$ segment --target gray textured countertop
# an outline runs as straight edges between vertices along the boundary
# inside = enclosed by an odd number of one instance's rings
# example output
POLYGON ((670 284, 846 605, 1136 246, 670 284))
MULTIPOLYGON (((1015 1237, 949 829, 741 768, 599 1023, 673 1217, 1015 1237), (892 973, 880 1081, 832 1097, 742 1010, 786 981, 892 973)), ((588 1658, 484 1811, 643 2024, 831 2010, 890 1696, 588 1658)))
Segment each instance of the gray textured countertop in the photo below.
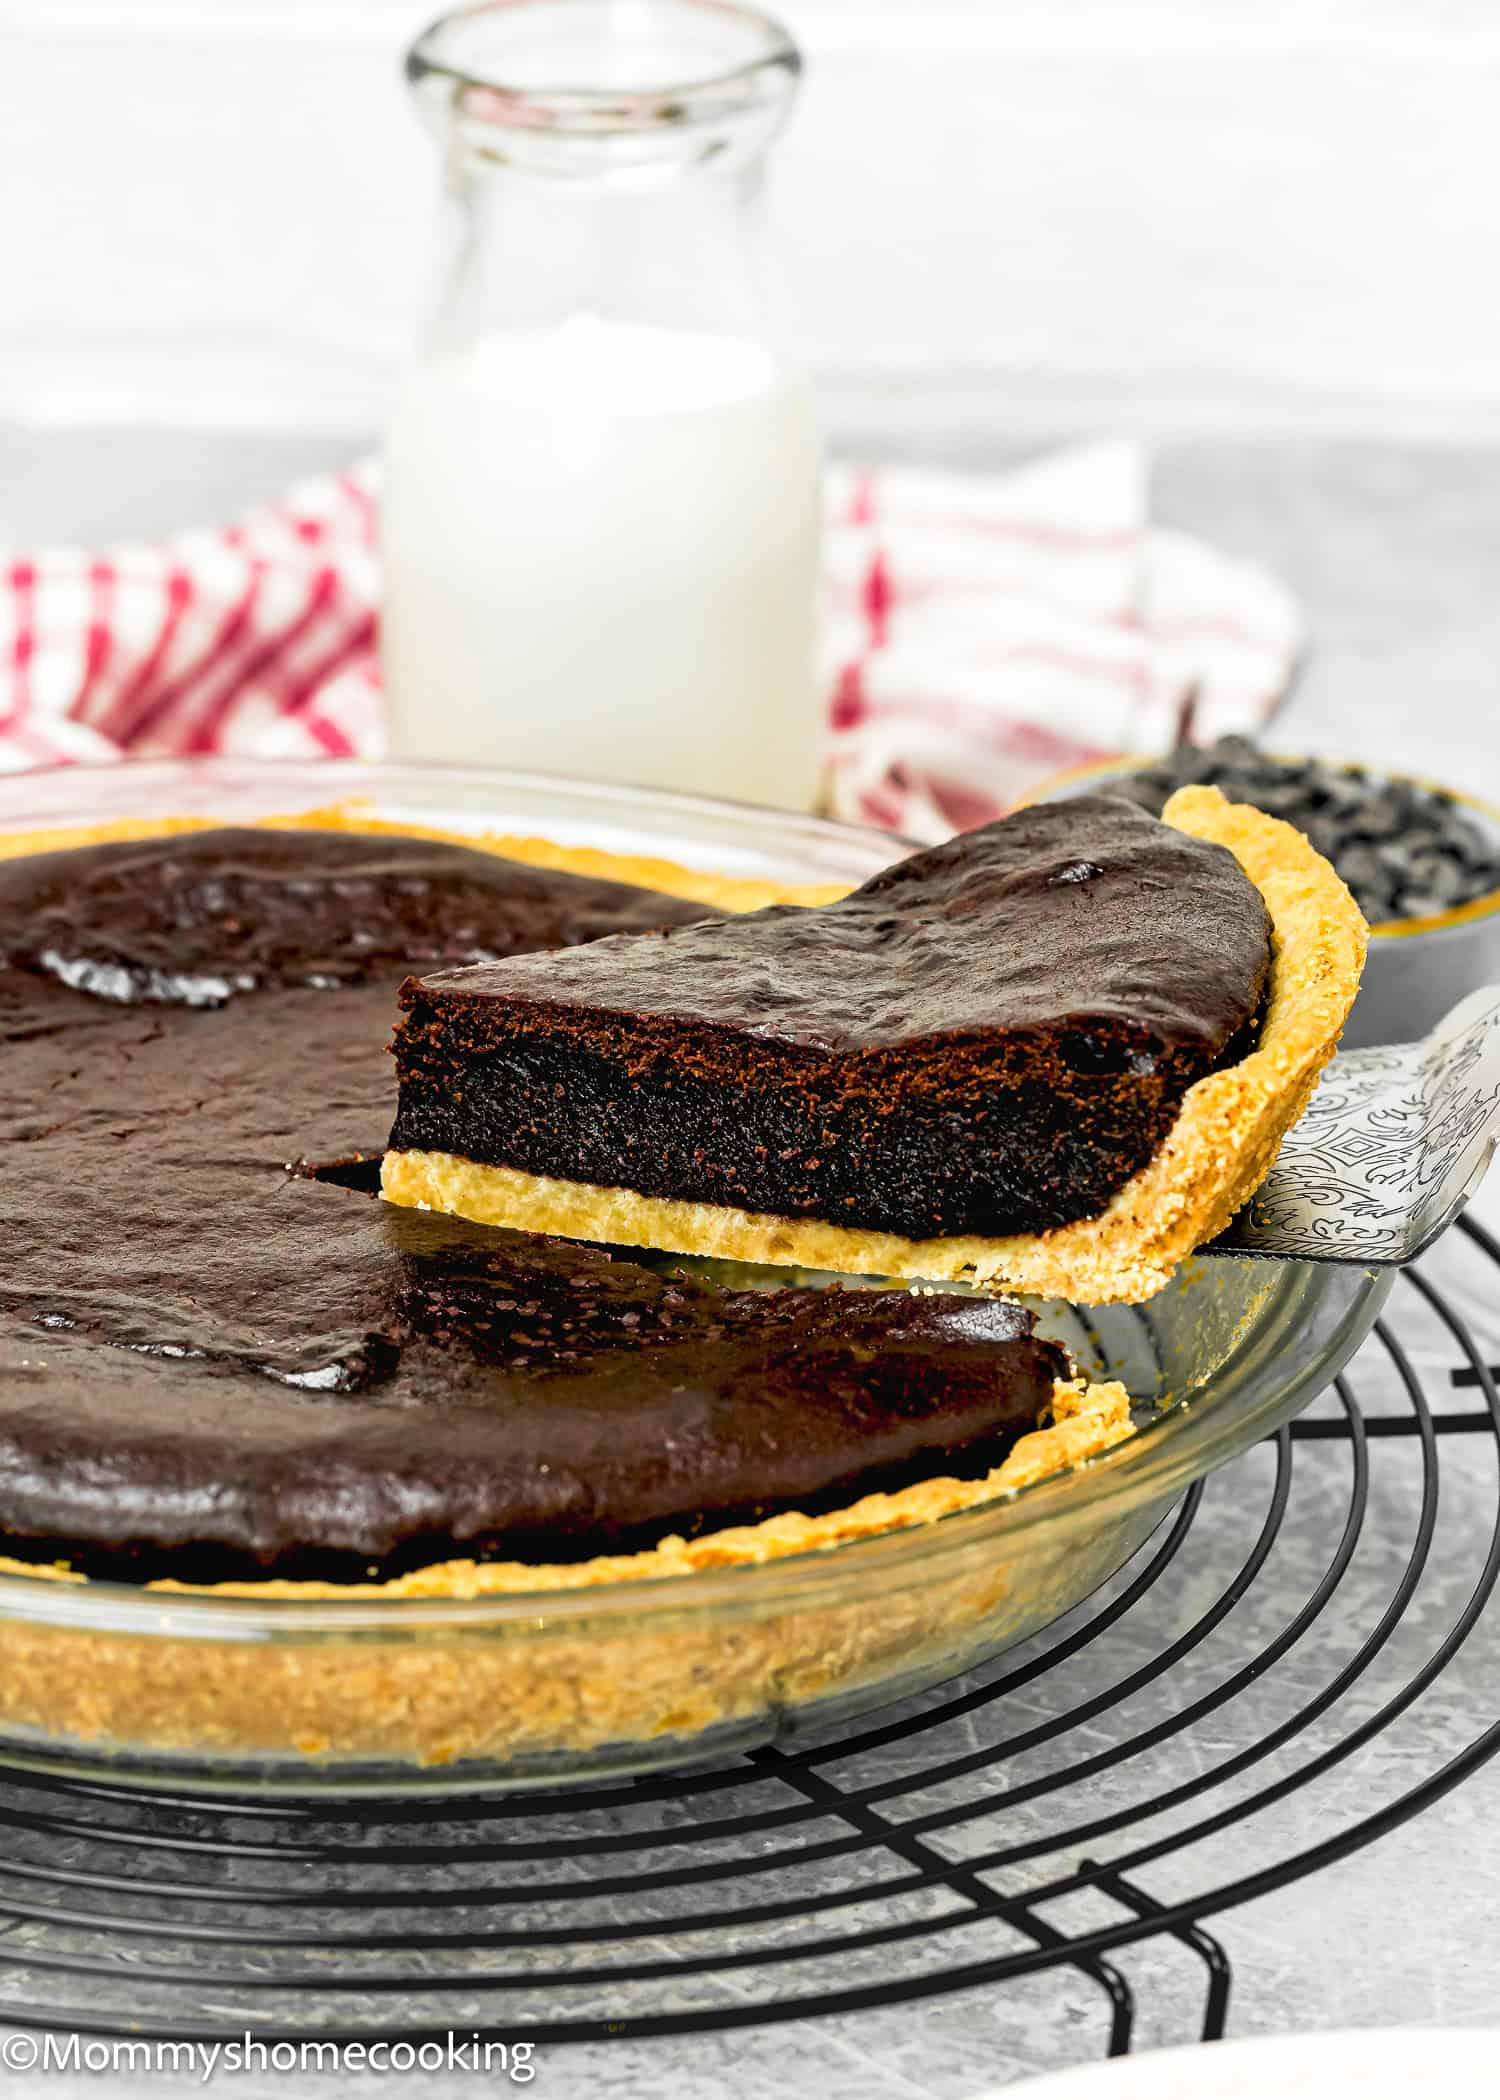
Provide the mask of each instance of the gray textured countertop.
MULTIPOLYGON (((1500 795, 1500 451, 1287 437, 1176 440, 1159 447, 1156 514, 1274 566, 1306 602, 1316 649, 1280 739, 1404 766, 1500 795)), ((1367 1851, 1215 1922, 1235 1969, 1231 2034, 1343 2025, 1494 2021, 1498 2010, 1492 1958, 1500 1923, 1500 1778, 1488 1770, 1367 1851)), ((815 2092, 824 2100, 973 2096, 1006 2081, 1103 2052, 1103 2001, 1089 1980, 1065 1969, 1032 1983, 833 2019, 712 2036, 543 2052, 535 2085, 548 2095, 734 2095, 746 2100, 815 2092)), ((316 441, 98 433, 33 435, 0 430, 1 524, 10 536, 92 540, 210 518, 262 497, 344 451, 316 441)), ((1280 1810, 1276 1849, 1290 1853, 1438 1765, 1500 1714, 1492 1622, 1486 1621, 1418 1709, 1280 1810)), ((1323 1683, 1352 1634, 1377 1614, 1407 1543, 1414 1449, 1393 1439, 1373 1453, 1371 1521, 1338 1600, 1256 1697, 1182 1747, 1187 1758, 1218 1755, 1323 1683)), ((1487 1439, 1444 1439, 1442 1545, 1386 1658, 1394 1682, 1461 1602, 1483 1552, 1495 1505, 1495 1448, 1487 1439)), ((1334 1446, 1299 1445, 1298 1487, 1273 1563, 1194 1670, 1231 1666, 1244 1639, 1264 1639, 1316 1575, 1344 1454, 1334 1446)), ((1116 1639, 1075 1659, 1064 1684, 1075 1701, 1169 1641, 1244 1545, 1234 1496, 1221 1483, 1210 1490, 1191 1562, 1116 1639)), ((1202 1969, 1179 1945, 1154 1942, 1121 1958, 1141 2002, 1137 2047, 1191 2039, 1201 2014, 1202 1969)), ((370 2078, 351 2073, 308 2079, 304 2089, 342 2093, 495 2092, 494 2078, 370 2078)), ((1449 1278, 1494 1361, 1500 1361, 1500 1295, 1494 1274, 1459 1265, 1449 1278)), ((977 439, 972 430, 928 430, 911 452, 972 467, 1011 458, 1019 448, 977 439)), ((835 431, 844 451, 890 457, 890 430, 909 426, 895 411, 845 416, 835 431)), ((1048 1674, 1006 1706, 1009 1730, 1043 1717, 1059 1686, 1048 1674)), ((1220 1840, 1216 1879, 1254 1867, 1260 1839, 1242 1828, 1220 1840)), ((1185 1694, 1182 1675, 1145 1690, 1131 1711, 1140 1726, 1185 1694)), ((82 2094, 94 2080, 12 2080, 9 2090, 82 2094)), ((232 2082, 246 2096, 294 2091, 285 2079, 252 2075, 232 2082)), ((1068 1737, 1075 1757, 1111 1739, 1108 1720, 1068 1737)), ((145 2099, 161 2082, 122 2075, 110 2089, 145 2099)), ((1350 1697, 1345 1723, 1368 1710, 1369 1684, 1350 1697)), ((1176 1870, 1165 1867, 1154 1892, 1170 1899, 1176 1870)))

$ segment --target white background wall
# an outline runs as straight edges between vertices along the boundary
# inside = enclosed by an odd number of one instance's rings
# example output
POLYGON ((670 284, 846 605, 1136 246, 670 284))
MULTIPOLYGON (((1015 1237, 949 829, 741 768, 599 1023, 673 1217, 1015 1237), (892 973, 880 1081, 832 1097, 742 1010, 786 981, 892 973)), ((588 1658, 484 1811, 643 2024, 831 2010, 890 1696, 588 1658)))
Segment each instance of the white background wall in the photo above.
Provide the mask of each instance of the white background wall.
MULTIPOLYGON (((1027 422, 1253 427, 1258 421, 1459 436, 1500 430, 1500 9, 1480 0, 783 0, 811 61, 804 110, 780 151, 778 201, 818 373, 847 400, 919 388, 926 417, 962 417, 976 399, 1027 422)), ((409 0, 0 0, 0 419, 149 421, 361 431, 371 427, 411 330, 424 275, 436 163, 398 81, 400 47, 432 8, 409 0)))

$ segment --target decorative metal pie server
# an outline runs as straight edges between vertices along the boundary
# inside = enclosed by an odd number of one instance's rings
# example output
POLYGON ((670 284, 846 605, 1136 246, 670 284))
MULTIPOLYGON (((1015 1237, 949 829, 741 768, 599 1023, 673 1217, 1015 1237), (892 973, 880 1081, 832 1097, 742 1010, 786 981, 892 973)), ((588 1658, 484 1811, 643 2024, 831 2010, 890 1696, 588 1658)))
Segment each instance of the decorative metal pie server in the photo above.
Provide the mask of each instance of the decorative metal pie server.
POLYGON ((1405 1266, 1423 1252, 1456 1218, 1480 1182, 1500 1142, 1500 984, 1470 994, 1420 1042, 1345 1050, 1334 1057, 1304 1114, 1288 1133, 1270 1176, 1222 1235, 1200 1251, 1206 1254, 1336 1262, 1361 1267, 1405 1266))

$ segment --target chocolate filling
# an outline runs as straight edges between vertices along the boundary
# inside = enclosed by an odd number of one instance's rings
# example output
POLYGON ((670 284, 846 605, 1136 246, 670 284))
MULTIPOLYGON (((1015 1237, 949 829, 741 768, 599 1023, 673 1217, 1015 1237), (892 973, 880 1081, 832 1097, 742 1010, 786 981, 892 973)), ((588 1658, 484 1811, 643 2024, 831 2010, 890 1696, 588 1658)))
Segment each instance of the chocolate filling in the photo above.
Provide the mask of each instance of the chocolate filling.
POLYGON ((606 932, 702 919, 702 907, 600 881, 535 871, 460 847, 335 833, 225 831, 0 862, 0 1030, 6 1086, 0 1132, 0 1550, 131 1578, 387 1574, 452 1554, 563 1560, 794 1507, 817 1510, 939 1471, 984 1472, 1039 1417, 1065 1361, 1017 1308, 957 1298, 799 1288, 762 1293, 557 1241, 529 1240, 367 1202, 391 1108, 386 1040, 401 970, 584 942, 606 932))
POLYGON ((1270 926, 1263 900, 1228 851, 1168 828, 1121 799, 1092 797, 1030 809, 898 864, 840 903, 606 939, 570 955, 536 956, 408 981, 396 1046, 401 1091, 392 1147, 443 1152, 536 1175, 913 1237, 1034 1232, 1095 1215, 1159 1150, 1192 1083, 1245 1050, 1270 970, 1270 926))
MULTIPOLYGON (((632 1548, 793 1507, 819 1511, 933 1471, 983 1472, 1037 1421, 1067 1363, 1015 1305, 874 1291, 747 1290, 654 1270, 567 1242, 521 1238, 351 1202, 341 1191, 306 1183, 287 1196, 297 1215, 272 1253, 236 1246, 240 1305, 205 1303, 200 1271, 192 1326, 151 1342, 157 1324, 68 1292, 37 1297, 32 1338, 0 1341, 0 1367, 10 1384, 19 1357, 47 1367, 27 1406, 0 1411, 0 1510, 25 1550, 105 1574, 177 1573, 201 1580, 260 1573, 353 1580, 457 1555, 555 1561, 632 1548)), ((161 1289, 150 1257, 126 1267, 137 1306, 161 1289)))

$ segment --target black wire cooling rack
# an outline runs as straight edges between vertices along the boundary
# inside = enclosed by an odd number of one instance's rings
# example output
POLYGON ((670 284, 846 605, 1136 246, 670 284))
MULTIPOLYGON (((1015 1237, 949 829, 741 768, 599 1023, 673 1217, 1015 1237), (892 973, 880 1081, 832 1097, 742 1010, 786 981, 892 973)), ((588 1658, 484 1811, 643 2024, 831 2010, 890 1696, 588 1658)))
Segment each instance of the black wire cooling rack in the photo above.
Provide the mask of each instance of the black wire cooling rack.
POLYGON ((1500 1575, 1500 1243, 1467 1221, 1398 1285, 1386 1319, 1345 1377, 1307 1415, 1191 1493, 1114 1583, 1040 1639, 958 1682, 871 1720, 718 1768, 559 1793, 317 1806, 177 1795, 14 1774, 0 1780, 0 2022, 141 2037, 434 2038, 454 2030, 548 2043, 738 2028, 964 1992, 1024 1991, 1065 1965, 1098 1996, 1101 2048, 1130 2048, 1139 1996, 1121 1957, 1148 1942, 1198 1966, 1196 2031, 1217 2038, 1235 1992, 1254 1991, 1254 1962, 1233 1966, 1231 1911, 1376 1841, 1466 1779, 1500 1747, 1470 1643, 1500 1575), (1453 1672, 1467 1662, 1476 1689, 1459 1699, 1453 1672))

